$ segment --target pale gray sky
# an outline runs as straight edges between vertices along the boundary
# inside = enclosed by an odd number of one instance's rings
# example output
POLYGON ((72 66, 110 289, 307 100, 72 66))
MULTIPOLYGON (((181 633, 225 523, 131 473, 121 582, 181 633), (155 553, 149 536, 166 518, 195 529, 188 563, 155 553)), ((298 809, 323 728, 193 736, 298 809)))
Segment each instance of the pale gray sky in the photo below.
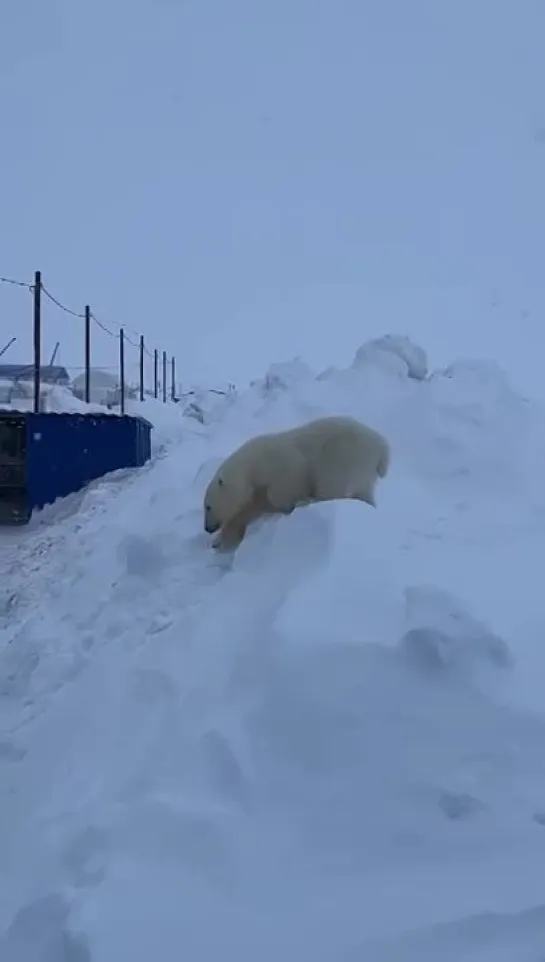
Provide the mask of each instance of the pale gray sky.
MULTIPOLYGON (((208 383, 242 382, 260 374, 269 362, 302 354, 312 365, 347 363, 362 340, 387 331, 406 333, 423 343, 435 364, 465 353, 497 356, 530 391, 541 391, 545 309, 545 2, 536 0, 95 0, 22 0, 4 5, 0 15, 1 184, 0 275, 31 279, 34 268, 42 268, 45 284, 70 307, 82 309, 87 300, 106 323, 125 322, 177 356, 179 377, 208 383)), ((0 341, 17 332, 19 341, 4 360, 27 360, 31 350, 30 295, 0 285, 0 341)), ((80 322, 45 305, 45 352, 60 338, 62 363, 83 365, 83 334, 80 322)), ((97 362, 116 364, 116 345, 101 334, 94 340, 97 362)))

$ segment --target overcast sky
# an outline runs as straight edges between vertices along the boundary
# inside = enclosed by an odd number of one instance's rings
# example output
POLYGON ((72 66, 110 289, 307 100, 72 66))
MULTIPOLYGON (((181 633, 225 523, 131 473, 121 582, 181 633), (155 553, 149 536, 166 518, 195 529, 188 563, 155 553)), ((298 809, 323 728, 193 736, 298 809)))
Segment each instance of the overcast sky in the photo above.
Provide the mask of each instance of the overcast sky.
MULTIPOLYGON (((360 342, 387 331, 406 333, 424 344, 435 366, 460 355, 491 355, 510 368, 517 383, 545 396, 542 374, 545 331, 545 9, 544 0, 92 0, 16 0, 0 10, 1 189, 0 275, 26 280, 40 267, 46 286, 69 307, 82 311, 86 302, 113 328, 119 321, 144 334, 149 344, 176 354, 180 378, 213 386, 258 377, 270 362, 301 355, 314 366, 348 363, 360 342)), ((31 294, 2 284, 0 288, 0 341, 19 337, 3 360, 27 361, 31 352, 31 294)), ((82 322, 44 305, 44 351, 49 353, 59 338, 61 363, 83 365, 82 322)), ((117 344, 97 330, 95 361, 115 366, 117 344)))

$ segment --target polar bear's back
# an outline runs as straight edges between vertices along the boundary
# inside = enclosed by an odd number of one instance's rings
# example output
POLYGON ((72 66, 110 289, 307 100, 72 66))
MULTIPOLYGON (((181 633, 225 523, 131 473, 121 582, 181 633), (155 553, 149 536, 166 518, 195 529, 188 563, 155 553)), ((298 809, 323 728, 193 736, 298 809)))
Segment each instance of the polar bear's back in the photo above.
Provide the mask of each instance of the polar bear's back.
POLYGON ((376 478, 386 476, 389 464, 389 446, 384 437, 366 425, 350 417, 335 416, 319 419, 285 433, 290 445, 297 448, 311 469, 315 497, 320 500, 349 497, 361 492, 370 503, 374 502, 373 490, 376 478))
POLYGON ((389 459, 389 447, 384 437, 373 429, 354 418, 339 416, 332 416, 318 419, 285 432, 284 435, 290 444, 294 444, 310 460, 324 457, 328 460, 339 460, 343 461, 347 458, 352 462, 361 463, 362 459, 366 463, 374 462, 374 466, 382 468, 377 472, 382 476, 386 475, 389 459))
POLYGON ((315 483, 321 478, 343 478, 349 483, 352 476, 361 477, 385 477, 389 464, 389 447, 385 438, 375 430, 352 417, 344 416, 329 416, 312 421, 287 430, 254 436, 248 440, 228 458, 230 472, 238 473, 243 468, 247 480, 257 487, 266 486, 271 477, 293 469, 295 460, 303 459, 315 483))
POLYGON ((253 489, 267 487, 271 478, 285 471, 290 471, 297 452, 296 447, 289 437, 290 431, 256 435, 247 440, 226 459, 220 470, 221 474, 231 483, 236 479, 244 477, 245 483, 253 489))

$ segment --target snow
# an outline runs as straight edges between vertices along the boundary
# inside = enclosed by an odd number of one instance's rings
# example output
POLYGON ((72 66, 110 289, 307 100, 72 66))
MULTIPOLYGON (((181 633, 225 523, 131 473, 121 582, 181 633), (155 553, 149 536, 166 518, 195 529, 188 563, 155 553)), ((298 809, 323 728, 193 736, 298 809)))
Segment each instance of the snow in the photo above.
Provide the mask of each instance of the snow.
POLYGON ((384 363, 406 375, 422 381, 427 375, 428 365, 426 352, 419 345, 415 345, 406 335, 395 335, 389 334, 365 343, 356 353, 354 365, 361 366, 369 362, 373 364, 384 363))
MULTIPOLYGON (((40 407, 42 411, 53 413, 98 413, 102 414, 119 413, 110 411, 103 405, 92 403, 88 404, 75 396, 69 388, 59 385, 42 383, 40 387, 40 407)), ((33 382, 20 380, 16 383, 9 381, 0 381, 0 392, 2 396, 10 397, 15 390, 15 395, 10 402, 0 403, 0 410, 11 410, 17 412, 30 412, 34 410, 33 387, 33 382)))
POLYGON ((35 516, 27 528, 0 534, 0 959, 4 962, 176 962, 222 959, 313 962, 536 962, 545 957, 545 745, 542 558, 545 533, 545 410, 515 394, 503 372, 490 362, 468 360, 417 378, 407 360, 425 356, 421 350, 389 352, 395 364, 383 363, 371 345, 350 368, 314 374, 300 359, 276 365, 242 394, 198 397, 200 418, 185 405, 130 402, 155 424, 153 460, 138 472, 119 472, 35 516), (387 434, 393 448, 391 473, 377 488, 377 511, 351 501, 312 506, 255 526, 234 556, 215 554, 202 529, 201 501, 204 484, 221 457, 248 436, 330 413, 353 414, 387 434))
MULTIPOLYGON (((86 402, 77 397, 70 389, 59 385, 41 384, 40 409, 46 413, 97 414, 113 416, 121 416, 120 405, 107 406, 101 403, 86 402)), ((142 403, 128 396, 125 400, 125 411, 127 415, 140 416, 150 419, 160 432, 165 425, 167 433, 166 437, 171 438, 173 428, 181 423, 177 414, 173 420, 170 412, 172 401, 168 400, 166 404, 160 400, 148 396, 142 403)), ((201 423, 214 415, 215 410, 223 407, 225 398, 230 396, 228 391, 199 390, 191 392, 183 398, 180 410, 185 416, 193 418, 201 423)), ((33 412, 33 386, 31 382, 19 381, 17 387, 22 394, 8 403, 0 403, 0 410, 19 412, 33 412)), ((4 382, 0 380, 0 394, 3 384, 7 391, 13 387, 13 382, 4 382)))

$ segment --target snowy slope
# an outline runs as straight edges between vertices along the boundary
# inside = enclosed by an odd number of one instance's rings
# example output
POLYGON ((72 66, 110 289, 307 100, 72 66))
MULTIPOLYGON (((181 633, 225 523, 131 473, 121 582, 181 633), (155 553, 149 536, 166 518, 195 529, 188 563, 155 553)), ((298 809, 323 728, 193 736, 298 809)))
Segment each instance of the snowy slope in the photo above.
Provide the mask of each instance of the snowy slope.
POLYGON ((541 566, 545 536, 545 414, 539 406, 514 394, 506 378, 491 362, 458 362, 445 372, 423 377, 422 354, 402 340, 360 350, 351 369, 314 375, 301 361, 275 366, 245 393, 220 400, 202 424, 173 407, 161 412, 160 443, 151 464, 129 478, 114 476, 39 518, 23 533, 1 534, 0 648, 0 959, 4 962, 210 962, 217 959, 308 962, 540 962, 545 956, 545 720, 542 701, 544 611, 541 566), (216 555, 202 531, 201 490, 220 458, 250 434, 291 425, 325 413, 352 413, 388 434, 393 452, 391 474, 379 487, 377 512, 352 502, 313 506, 255 527, 233 558, 216 555))

